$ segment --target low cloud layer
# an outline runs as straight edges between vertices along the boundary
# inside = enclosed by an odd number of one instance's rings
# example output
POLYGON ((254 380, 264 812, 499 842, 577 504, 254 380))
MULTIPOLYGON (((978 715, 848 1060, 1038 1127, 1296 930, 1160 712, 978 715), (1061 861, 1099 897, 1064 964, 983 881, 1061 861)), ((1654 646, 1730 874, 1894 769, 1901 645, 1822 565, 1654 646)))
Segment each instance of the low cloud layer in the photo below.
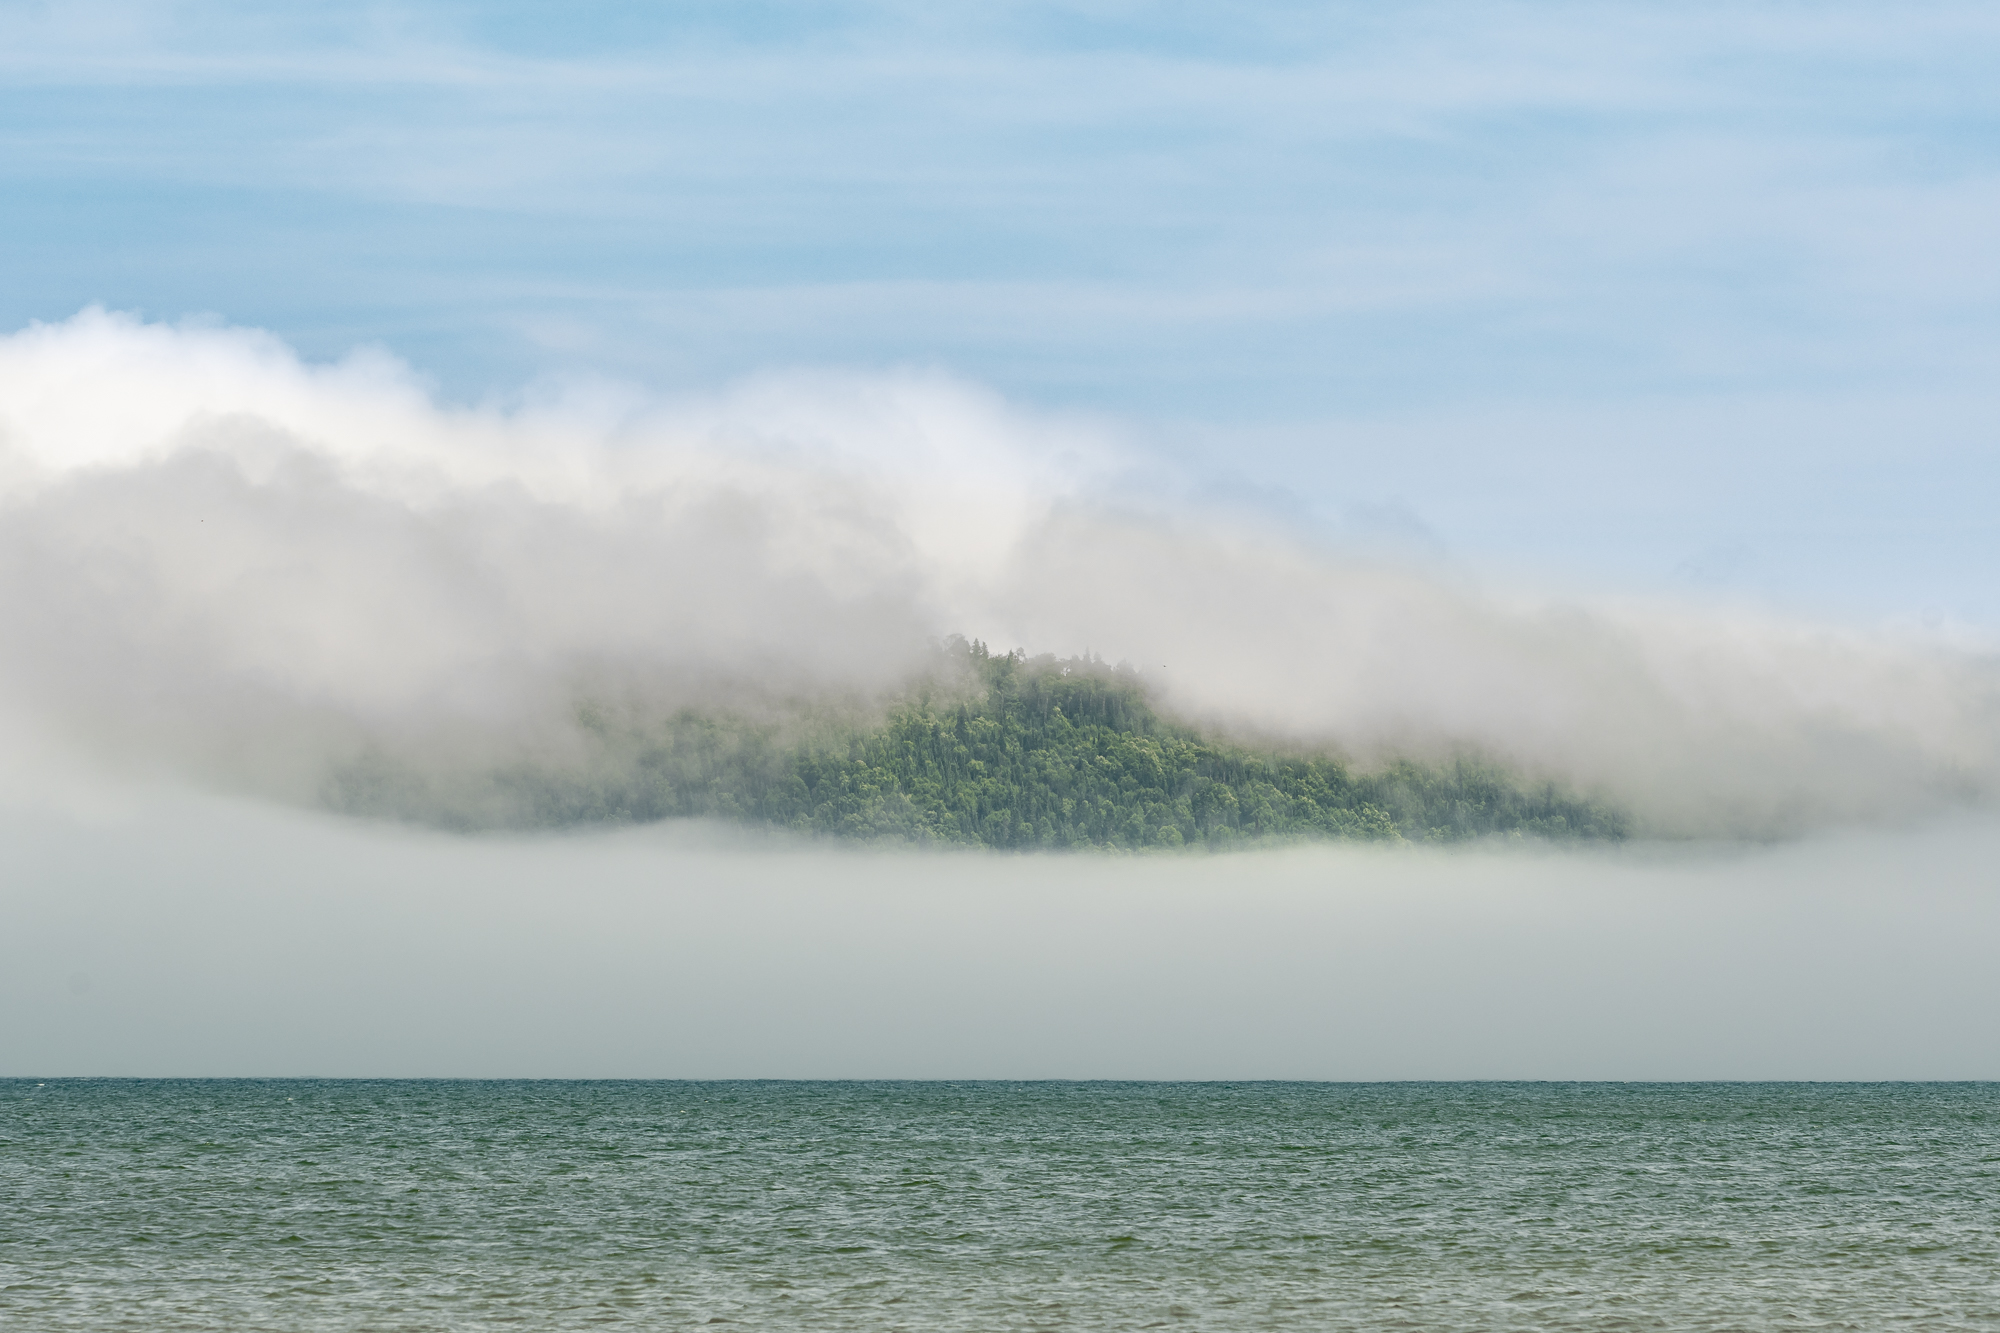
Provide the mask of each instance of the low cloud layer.
POLYGON ((959 630, 1002 646, 1130 659, 1173 711, 1218 727, 1370 757, 1471 747, 1625 803, 1654 834, 1760 836, 1849 821, 1900 820, 1986 797, 2000 752, 1993 662, 1960 646, 1693 605, 1538 598, 1353 556, 1193 507, 1118 503, 1143 456, 1101 424, 1026 414, 965 383, 927 375, 769 377, 702 400, 661 401, 585 384, 502 408, 440 408, 404 367, 376 355, 310 367, 266 335, 224 328, 158 326, 93 311, 0 341, 0 709, 17 787, 55 772, 148 774, 312 803, 331 768, 376 751, 442 772, 574 758, 573 707, 593 692, 664 709, 692 703, 770 709, 830 698, 864 706, 920 669, 932 639, 959 630))
POLYGON ((780 851, 709 845, 699 829, 655 827, 596 837, 454 839, 182 794, 101 817, 25 817, 0 805, 0 918, 8 922, 9 964, 0 974, 0 1075, 713 1077, 1807 1079, 1994 1078, 2000 1061, 1990 1022, 2000 987, 1989 956, 2000 913, 1989 883, 2000 836, 1989 824, 1814 838, 1729 857, 1654 849, 1595 855, 1308 847, 1245 858, 1015 858, 780 851))

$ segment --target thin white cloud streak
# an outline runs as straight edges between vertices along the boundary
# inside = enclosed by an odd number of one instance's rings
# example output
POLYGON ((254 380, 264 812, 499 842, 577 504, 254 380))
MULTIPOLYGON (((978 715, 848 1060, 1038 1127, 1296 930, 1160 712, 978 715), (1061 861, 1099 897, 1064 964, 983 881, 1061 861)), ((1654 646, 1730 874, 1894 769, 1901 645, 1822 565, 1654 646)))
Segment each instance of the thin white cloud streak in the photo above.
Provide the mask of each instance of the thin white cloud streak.
MULTIPOLYGON (((300 5, 281 10, 212 2, 174 5, 89 3, 11 6, 4 20, 8 63, 52 78, 191 69, 244 76, 450 80, 475 63, 523 77, 541 70, 560 77, 583 66, 615 72, 693 56, 728 59, 908 60, 954 50, 1017 59, 1154 60, 1162 66, 1379 71, 1360 85, 1373 99, 1477 106, 1498 100, 1574 101, 1579 93, 1640 104, 1657 85, 1631 77, 1637 68, 1676 69, 1694 52, 1841 62, 1860 58, 1885 66, 1927 63, 1945 49, 1974 64, 1969 48, 2000 33, 1990 8, 1965 2, 1906 6, 1890 24, 1875 6, 1855 3, 1799 7, 1661 3, 1603 7, 1448 3, 1406 6, 1390 19, 1363 6, 1261 4, 1183 22, 1153 7, 1097 16, 1096 26, 1063 23, 1081 16, 1077 6, 990 5, 971 11, 882 3, 795 8, 821 21, 771 21, 782 6, 766 6, 742 25, 709 21, 728 12, 667 16, 635 35, 627 27, 564 23, 574 52, 525 54, 509 30, 532 36, 534 24, 464 24, 465 9, 450 4, 300 5), (1390 64, 1436 77, 1395 78, 1380 69, 1390 64)), ((1777 98, 1789 89, 1766 85, 1762 95, 1777 98)))
MULTIPOLYGON (((35 111, 3 142, 20 186, 162 191, 173 235, 207 234, 219 190, 248 221, 224 254, 133 230, 115 245, 144 276, 106 276, 102 242, 78 249, 16 316, 63 314, 92 298, 174 312, 218 306, 329 346, 358 329, 438 334, 520 369, 568 352, 647 381, 704 382, 779 359, 945 357, 977 376, 1153 415, 1296 419, 1399 404, 1873 383, 1937 392, 1983 384, 1998 282, 1990 250, 1993 15, 1981 6, 1574 6, 1257 7, 1212 24, 1167 11, 1019 7, 918 22, 905 6, 868 6, 743 33, 703 17, 551 55, 448 6, 305 7, 280 17, 238 6, 192 6, 22 9, 0 21, 0 59, 35 111)), ((454 365, 458 383, 491 384, 494 367, 454 365)))
POLYGON ((1812 841, 1752 855, 1684 860, 1317 849, 1249 858, 1135 859, 832 855, 722 847, 660 829, 596 838, 462 840, 347 825, 238 804, 171 798, 84 820, 0 808, 0 914, 8 923, 9 965, 0 974, 0 1075, 262 1076, 1916 1079, 2000 1076, 1991 1024, 2000 978, 1986 956, 2000 917, 1989 879, 2000 836, 1982 826, 1812 841))
MULTIPOLYGON (((175 20, 92 23, 64 13, 12 17, 0 65, 31 86, 325 87, 476 99, 417 119, 376 120, 347 103, 283 116, 269 154, 206 154, 171 140, 126 143, 136 162, 172 153, 183 178, 195 166, 219 180, 268 181, 271 173, 428 200, 589 212, 665 168, 763 176, 784 165, 853 182, 868 176, 854 126, 867 123, 884 172, 905 177, 915 153, 931 183, 969 176, 1021 185, 1101 172, 1107 158, 1186 182, 1212 178, 1216 165, 1359 141, 1448 146, 1483 116, 1585 116, 1623 137, 1646 126, 1765 126, 1773 132, 1850 129, 1823 119, 1844 88, 1866 85, 1868 114, 1967 115, 1987 107, 1977 53, 2000 38, 1983 6, 1940 6, 1883 23, 1874 8, 1827 8, 1773 22, 1735 7, 1552 11, 1544 7, 1430 6, 1388 23, 1342 13, 1249 52, 1192 41, 1176 51, 1145 23, 1118 24, 1106 40, 1075 48, 961 26, 868 22, 869 6, 835 37, 717 40, 663 29, 654 41, 588 55, 529 56, 463 33, 430 6, 386 6, 360 22, 249 23, 226 7, 192 5, 175 20), (1102 151, 1003 158, 964 152, 968 133, 986 150, 1082 132, 1102 151), (1157 151, 1161 133, 1174 130, 1171 153, 1157 151)), ((42 148, 59 155, 71 140, 55 137, 42 148)))
POLYGON ((310 802, 333 767, 375 750, 447 775, 507 762, 581 763, 571 710, 582 692, 609 692, 660 710, 688 701, 876 698, 919 666, 928 638, 959 630, 1035 651, 1094 651, 1141 665, 1172 709, 1217 725, 1371 755, 1472 746, 1631 806, 1649 832, 1766 836, 1832 823, 1916 818, 1989 791, 2000 746, 1991 661, 1940 643, 1687 605, 1532 598, 1335 553, 1220 518, 1109 507, 1103 496, 1137 456, 1091 423, 1026 415, 978 389, 930 376, 765 378, 703 400, 657 401, 599 389, 507 411, 436 408, 403 369, 379 355, 308 367, 269 336, 221 328, 168 328, 95 312, 0 341, 0 694, 16 789, 39 785, 45 765, 103 763, 310 802))

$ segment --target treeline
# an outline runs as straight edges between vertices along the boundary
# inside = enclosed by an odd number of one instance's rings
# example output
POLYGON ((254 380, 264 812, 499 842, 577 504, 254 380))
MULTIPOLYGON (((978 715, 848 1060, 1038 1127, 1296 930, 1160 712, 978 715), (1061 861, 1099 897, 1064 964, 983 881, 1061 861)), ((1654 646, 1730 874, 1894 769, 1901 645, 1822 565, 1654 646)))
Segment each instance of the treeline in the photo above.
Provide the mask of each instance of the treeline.
MULTIPOLYGON (((584 772, 525 767, 492 775, 510 823, 551 826, 709 817, 853 839, 1018 849, 1226 847, 1298 839, 1448 842, 1508 832, 1558 840, 1624 838, 1624 817, 1545 783, 1527 783, 1494 765, 1467 758, 1440 764, 1400 762, 1362 773, 1331 755, 1285 755, 1209 739, 1156 714, 1136 673, 1094 659, 990 653, 982 643, 955 638, 945 644, 938 674, 894 705, 880 724, 760 722, 739 715, 686 711, 661 721, 636 721, 585 708, 579 716, 601 757, 584 772)), ((377 804, 366 783, 350 783, 346 806, 377 804)))

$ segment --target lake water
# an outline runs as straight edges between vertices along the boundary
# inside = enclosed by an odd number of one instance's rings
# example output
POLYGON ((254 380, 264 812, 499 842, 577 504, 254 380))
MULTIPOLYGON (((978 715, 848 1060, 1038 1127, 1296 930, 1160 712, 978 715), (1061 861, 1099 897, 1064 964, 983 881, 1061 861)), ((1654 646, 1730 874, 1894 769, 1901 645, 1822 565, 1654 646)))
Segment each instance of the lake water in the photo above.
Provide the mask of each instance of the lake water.
POLYGON ((9 1080, 0 1083, 0 1328, 37 1329, 551 1329, 734 1324, 755 1329, 1651 1329, 2000 1328, 2000 1084, 1212 1084, 9 1080))

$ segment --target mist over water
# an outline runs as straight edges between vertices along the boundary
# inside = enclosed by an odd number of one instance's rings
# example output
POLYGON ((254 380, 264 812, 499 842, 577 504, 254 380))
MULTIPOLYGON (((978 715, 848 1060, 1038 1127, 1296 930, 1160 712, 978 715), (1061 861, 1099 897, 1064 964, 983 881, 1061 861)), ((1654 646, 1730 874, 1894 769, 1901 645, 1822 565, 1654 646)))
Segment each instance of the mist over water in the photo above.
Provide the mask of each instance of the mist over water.
POLYGON ((0 816, 0 903, 14 960, 0 977, 0 1070, 21 1075, 228 1076, 1819 1079, 2000 1077, 2000 1048, 1987 1018, 2000 1003, 2000 976, 1987 963, 2000 912, 1990 881, 2000 833, 1986 822, 1811 838, 1759 848, 1479 851, 1334 845, 1226 856, 1011 855, 835 849, 723 828, 670 824, 594 834, 468 837, 278 809, 260 802, 153 793, 83 814, 14 811, 0 816))
POLYGON ((657 715, 690 705, 783 716, 828 707, 863 716, 923 668, 937 639, 961 631, 1003 646, 1130 660, 1166 710, 1225 732, 1342 750, 1360 761, 1471 749, 1622 805, 1650 835, 1764 837, 1852 823, 1895 823, 1985 800, 2000 748, 1991 657, 1941 639, 1788 620, 1748 609, 1529 593, 1448 568, 1415 569, 1206 506, 1183 486, 1120 484, 1154 464, 1109 424, 1022 412, 969 384, 930 374, 769 376, 702 399, 661 399, 602 384, 562 385, 504 406, 440 407, 410 370, 377 353, 311 366, 266 334, 219 327, 167 327, 91 310, 0 342, 0 518, 0 705, 14 786, 45 791, 60 771, 184 781, 309 805, 325 800, 330 772, 378 761, 448 784, 506 765, 570 768, 589 760, 576 709, 595 700, 657 715))
POLYGON ((1028 415, 967 384, 926 376, 768 378, 693 402, 585 386, 503 407, 439 407, 406 369, 378 356, 310 367, 264 335, 88 314, 0 342, 5 489, 0 515, 0 851, 14 966, 0 1069, 53 1073, 1229 1077, 1968 1077, 2000 1070, 1972 1015, 1989 1012, 1992 836, 1983 805, 1995 756, 1990 660, 1963 645, 1722 608, 1498 591, 1464 571, 1403 567, 1184 502, 1113 502, 1136 448, 1101 424, 1028 415), (700 824, 539 837, 445 835, 323 814, 329 775, 365 762, 468 785, 498 765, 587 766, 578 705, 869 715, 952 633, 1132 661, 1164 708, 1220 730, 1372 756, 1466 746, 1628 804, 1642 834, 1694 836, 1678 850, 1433 852, 1324 848, 1223 857, 866 853, 700 824))

